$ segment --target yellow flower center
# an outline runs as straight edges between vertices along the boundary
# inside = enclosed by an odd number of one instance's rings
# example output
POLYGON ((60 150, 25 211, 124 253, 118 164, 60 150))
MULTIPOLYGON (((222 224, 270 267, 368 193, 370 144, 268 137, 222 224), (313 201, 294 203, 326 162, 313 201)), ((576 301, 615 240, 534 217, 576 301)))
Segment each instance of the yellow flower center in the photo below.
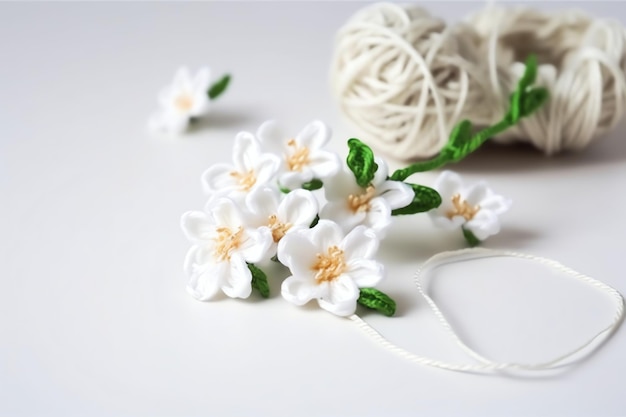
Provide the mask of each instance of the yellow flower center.
POLYGON ((188 111, 192 108, 193 104, 193 99, 187 94, 182 94, 175 99, 174 103, 177 108, 182 111, 188 111))
POLYGON ((477 213, 480 209, 480 205, 472 206, 468 204, 466 200, 461 199, 461 195, 457 193, 452 197, 452 201, 454 208, 447 211, 446 215, 450 220, 454 217, 459 215, 464 217, 466 221, 472 220, 477 213))
POLYGON ((217 230, 217 237, 214 239, 216 244, 214 251, 214 257, 223 262, 224 261, 230 260, 231 252, 236 249, 242 244, 241 240, 243 233, 243 229, 240 227, 234 232, 230 229, 226 227, 219 227, 217 230))
POLYGON ((315 280, 317 284, 319 284, 332 281, 342 274, 346 268, 344 256, 344 252, 336 246, 330 246, 326 254, 316 254, 317 259, 314 265, 312 266, 312 270, 316 271, 315 280))
POLYGON ((370 201, 375 195, 375 188, 371 185, 366 188, 365 193, 358 195, 350 194, 348 197, 348 206, 352 211, 354 213, 366 211, 370 210, 370 201))
POLYGON ((256 177, 254 171, 250 170, 249 172, 243 173, 236 171, 230 172, 230 175, 235 178, 238 182, 240 186, 241 191, 249 191, 253 187, 256 182, 256 177))
POLYGON ((277 216, 273 214, 273 215, 269 216, 268 222, 268 226, 271 230, 273 239, 276 243, 280 241, 291 227, 292 225, 289 223, 282 223, 278 221, 277 216))
POLYGON ((306 147, 301 147, 296 143, 295 139, 290 139, 287 143, 288 147, 293 150, 291 152, 288 156, 287 154, 286 160, 287 166, 290 171, 294 171, 301 172, 304 166, 309 165, 309 149, 306 147))

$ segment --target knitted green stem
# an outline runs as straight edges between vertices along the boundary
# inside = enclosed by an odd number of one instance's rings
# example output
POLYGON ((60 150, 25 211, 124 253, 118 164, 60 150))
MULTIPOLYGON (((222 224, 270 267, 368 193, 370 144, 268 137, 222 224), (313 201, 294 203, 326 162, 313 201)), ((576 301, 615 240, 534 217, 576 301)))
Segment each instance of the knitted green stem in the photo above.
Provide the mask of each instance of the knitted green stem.
POLYGON ((515 125, 522 118, 531 114, 541 106, 548 98, 548 91, 544 88, 531 86, 535 79, 537 68, 537 62, 535 57, 532 55, 527 58, 525 72, 519 81, 516 89, 510 97, 510 105, 509 109, 501 121, 472 135, 472 126, 470 121, 463 120, 453 128, 447 143, 436 157, 430 160, 418 162, 407 167, 394 172, 390 179, 402 181, 415 173, 433 170, 451 162, 458 162, 477 149, 490 138, 515 125))

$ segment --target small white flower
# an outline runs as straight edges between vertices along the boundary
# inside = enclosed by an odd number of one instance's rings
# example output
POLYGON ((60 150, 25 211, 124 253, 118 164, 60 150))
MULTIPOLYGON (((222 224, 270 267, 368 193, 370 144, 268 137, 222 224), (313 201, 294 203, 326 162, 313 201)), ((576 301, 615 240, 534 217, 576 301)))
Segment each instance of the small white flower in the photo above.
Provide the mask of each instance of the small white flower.
POLYGON ((247 264, 257 262, 265 257, 268 249, 273 241, 269 228, 249 228, 244 222, 244 217, 234 201, 225 197, 214 200, 209 214, 202 212, 187 212, 182 216, 181 225, 186 236, 194 244, 187 253, 184 265, 184 269, 189 279, 187 290, 198 300, 207 300, 214 296, 220 289, 229 297, 246 298, 250 295, 252 276, 247 264))
POLYGON ((281 289, 282 296, 288 301, 297 305, 302 305, 316 298, 320 307, 337 315, 346 316, 354 313, 360 292, 359 288, 376 286, 384 276, 384 266, 372 259, 378 248, 379 242, 375 232, 363 226, 357 227, 345 236, 338 225, 328 220, 321 220, 313 229, 301 229, 285 236, 278 244, 278 259, 291 270, 292 275, 283 282, 281 289))
POLYGON ((330 129, 323 123, 319 121, 312 122, 306 126, 295 136, 287 134, 275 121, 267 121, 259 127, 257 134, 264 148, 281 157, 281 164, 278 179, 280 186, 289 189, 300 188, 303 184, 315 179, 323 180, 335 174, 341 166, 340 158, 334 153, 323 149, 329 140, 331 135, 330 129))
POLYGON ((285 235, 301 228, 309 228, 318 212, 318 204, 312 192, 301 189, 293 190, 281 199, 281 194, 276 188, 260 187, 246 195, 246 205, 250 213, 250 224, 259 227, 267 226, 271 231, 273 240, 268 253, 270 257, 276 255, 277 244, 285 235))
POLYGON ((428 212, 435 225, 448 229, 463 228, 471 233, 479 240, 483 240, 492 235, 497 234, 500 230, 500 222, 498 216, 508 210, 511 205, 511 200, 496 194, 482 181, 470 186, 465 186, 461 177, 456 173, 449 171, 443 171, 436 181, 434 187, 441 195, 442 203, 439 207, 428 212))
POLYGON ((244 197, 248 193, 257 187, 269 184, 274 178, 280 162, 277 156, 267 153, 262 153, 259 142, 251 133, 241 132, 236 136, 233 151, 233 165, 221 163, 213 165, 202 174, 202 183, 205 192, 214 195, 228 195, 234 198, 244 197))
POLYGON ((189 123, 191 118, 201 116, 207 113, 209 109, 209 103, 208 90, 210 86, 210 70, 206 67, 200 69, 193 79, 186 67, 181 67, 176 73, 172 84, 162 89, 158 97, 160 108, 159 112, 152 116, 148 124, 149 129, 157 131, 165 131, 169 133, 180 133, 186 129, 189 123))
POLYGON ((357 184, 354 174, 346 167, 324 184, 325 194, 328 203, 321 209, 320 218, 329 219, 339 224, 345 232, 351 230, 358 225, 364 225, 370 227, 382 238, 386 230, 391 223, 391 211, 406 206, 411 203, 414 197, 414 193, 411 187, 401 182, 388 180, 388 169, 386 163, 381 159, 375 158, 378 168, 370 185, 364 188, 357 184))

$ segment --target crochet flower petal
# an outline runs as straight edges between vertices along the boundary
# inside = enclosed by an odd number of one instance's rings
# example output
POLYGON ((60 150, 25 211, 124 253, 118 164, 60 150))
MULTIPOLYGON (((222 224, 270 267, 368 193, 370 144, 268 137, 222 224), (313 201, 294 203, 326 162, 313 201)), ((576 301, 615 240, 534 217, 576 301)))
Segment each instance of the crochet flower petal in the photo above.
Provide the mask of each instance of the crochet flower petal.
POLYGON ((480 210, 473 219, 467 222, 464 226, 467 230, 471 231, 478 240, 483 240, 492 235, 499 233, 500 229, 500 222, 497 214, 489 210, 480 210))
POLYGON ((386 201, 392 210, 405 207, 413 201, 414 196, 414 192, 412 188, 403 182, 389 180, 381 183, 376 189, 377 193, 386 201))
POLYGON ((346 275, 343 275, 332 281, 329 285, 328 297, 323 298, 318 300, 320 307, 334 314, 341 316, 347 316, 355 313, 356 307, 356 302, 359 296, 359 290, 355 283, 346 275))
POLYGON ((435 183, 434 188, 439 191, 442 196, 451 196, 459 192, 463 185, 463 181, 459 175, 451 171, 443 171, 437 179, 435 183))
POLYGON ((230 260, 227 264, 229 267, 227 275, 221 286, 223 292, 228 296, 232 298, 248 298, 251 293, 251 284, 252 276, 247 264, 243 258, 237 254, 233 254, 230 260))
POLYGON ((269 249, 273 242, 271 231, 266 227, 262 227, 257 229, 249 229, 245 231, 239 250, 242 256, 247 262, 254 263, 261 261, 268 256, 269 249))
POLYGON ((190 276, 187 288, 188 292, 195 298, 201 301, 205 301, 214 297, 219 290, 227 276, 229 270, 228 263, 212 263, 201 265, 202 266, 197 265, 190 276))
POLYGON ((313 171, 307 168, 301 172, 295 171, 287 171, 281 174, 278 181, 281 187, 290 190, 294 190, 302 187, 302 184, 306 183, 313 180, 314 176, 313 171))
POLYGON ((325 196, 328 201, 345 201, 350 194, 357 195, 362 194, 364 190, 357 184, 353 173, 344 169, 340 169, 335 175, 324 182, 324 188, 325 196))
POLYGON ((281 263, 289 268, 294 276, 300 279, 313 279, 315 274, 312 268, 316 259, 316 254, 321 251, 310 240, 310 231, 304 230, 287 234, 279 241, 277 255, 281 263))
POLYGON ((181 226, 184 234, 190 241, 196 243, 208 241, 211 237, 214 231, 214 227, 206 213, 195 211, 191 211, 183 214, 181 221, 181 226))
POLYGON ((313 245, 317 248, 319 252, 324 251, 331 246, 339 246, 344 236, 339 225, 332 221, 321 219, 314 228, 310 229, 310 233, 309 236, 313 245))
POLYGON ((265 186, 261 187, 258 187, 251 191, 246 197, 246 205, 249 211, 257 217, 261 224, 266 224, 268 217, 277 212, 280 199, 279 192, 274 188, 265 186))
POLYGON ((323 122, 316 120, 305 126, 298 134, 295 139, 297 143, 311 150, 317 150, 323 147, 329 140, 331 136, 331 132, 328 126, 326 126, 323 122))
POLYGON ((245 173, 253 169, 257 162, 257 160, 260 155, 260 146, 256 138, 250 132, 241 132, 236 135, 233 150, 233 159, 235 168, 238 172, 245 173))
POLYGON ((318 212, 318 205, 314 195, 309 191, 299 189, 293 191, 286 195, 284 199, 279 206, 277 212, 278 218, 294 226, 308 226, 311 224, 318 212))
POLYGON ((382 264, 371 259, 355 259, 347 262, 347 273, 346 274, 350 276, 357 286, 361 288, 366 287, 376 287, 384 277, 385 270, 382 264))
POLYGON ((348 232, 361 223, 367 218, 367 211, 360 211, 354 212, 348 207, 347 202, 339 200, 341 201, 332 201, 323 206, 320 214, 320 218, 330 220, 340 225, 344 232, 348 232))
POLYGON ((347 234, 343 241, 341 246, 345 253, 347 258, 352 259, 369 259, 377 252, 379 245, 379 240, 376 234, 370 229, 364 226, 359 226, 347 234))
POLYGON ((288 133, 283 128, 283 127, 273 120, 269 120, 262 124, 257 131, 257 135, 264 149, 276 155, 282 156, 284 152, 284 148, 285 144, 289 139, 288 133))
POLYGON ((314 280, 303 279, 291 276, 284 280, 281 286, 281 294, 287 301, 299 306, 305 304, 311 300, 319 297, 323 295, 323 288, 317 285, 314 280))
POLYGON ((381 197, 371 199, 370 203, 370 207, 367 212, 366 225, 370 227, 379 234, 379 238, 391 224, 391 209, 388 203, 381 197))
POLYGON ((341 161, 338 155, 332 152, 322 150, 318 150, 310 157, 309 166, 312 173, 312 177, 320 179, 328 178, 336 174, 341 167, 341 161))
POLYGON ((489 210, 499 215, 509 210, 512 204, 511 199, 490 192, 488 196, 484 200, 480 202, 481 209, 489 210))
POLYGON ((243 226, 243 221, 242 214, 234 201, 228 198, 218 198, 215 202, 212 208, 211 213, 217 225, 235 230, 243 226))
POLYGON ((239 184, 235 177, 232 174, 234 168, 230 165, 221 163, 213 165, 204 172, 201 177, 201 181, 204 192, 208 194, 218 192, 224 192, 228 190, 238 189, 239 184))
POLYGON ((483 180, 470 187, 467 192, 464 199, 469 205, 474 206, 482 206, 482 201, 488 196, 489 190, 487 185, 483 180))
POLYGON ((383 159, 376 157, 374 160, 378 167, 374 175, 372 182, 373 185, 377 188, 387 181, 388 173, 388 167, 386 163, 383 159))

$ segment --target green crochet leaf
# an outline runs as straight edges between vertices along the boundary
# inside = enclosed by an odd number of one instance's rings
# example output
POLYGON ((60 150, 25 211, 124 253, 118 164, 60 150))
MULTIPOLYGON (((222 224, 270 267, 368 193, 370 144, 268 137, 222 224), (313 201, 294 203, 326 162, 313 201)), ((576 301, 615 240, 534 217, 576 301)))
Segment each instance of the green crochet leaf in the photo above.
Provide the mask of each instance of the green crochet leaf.
POLYGON ((251 284, 252 288, 256 289, 260 293, 263 298, 268 298, 270 293, 269 286, 266 275, 263 271, 252 263, 247 263, 248 267, 252 275, 252 279, 251 284))
POLYGON ((382 292, 374 288, 360 288, 360 295, 357 301, 360 304, 368 308, 373 309, 387 316, 394 316, 396 309, 396 304, 394 300, 382 292))
POLYGON ((302 188, 306 190, 313 191, 319 189, 323 187, 323 182, 318 179, 314 179, 310 181, 303 184, 302 183, 302 188))
POLYGON ((211 100, 214 100, 222 94, 227 88, 231 79, 231 77, 228 73, 216 82, 212 84, 208 92, 208 95, 211 100))
POLYGON ((412 187, 414 192, 414 197, 412 202, 408 205, 402 208, 396 209, 392 211, 392 215, 408 215, 432 210, 440 205, 442 200, 440 194, 434 189, 422 185, 406 183, 408 185, 412 187))
POLYGON ((464 237, 469 245, 469 246, 473 247, 478 245, 482 242, 471 232, 464 227, 462 229, 464 237))
POLYGON ((378 167, 374 160, 374 154, 370 147, 365 144, 358 139, 354 138, 348 140, 349 152, 347 158, 347 165, 354 175, 358 185, 365 188, 371 184, 378 167))
POLYGON ((318 223, 320 219, 319 215, 316 215, 311 224, 310 227, 311 228, 315 227, 318 223))

